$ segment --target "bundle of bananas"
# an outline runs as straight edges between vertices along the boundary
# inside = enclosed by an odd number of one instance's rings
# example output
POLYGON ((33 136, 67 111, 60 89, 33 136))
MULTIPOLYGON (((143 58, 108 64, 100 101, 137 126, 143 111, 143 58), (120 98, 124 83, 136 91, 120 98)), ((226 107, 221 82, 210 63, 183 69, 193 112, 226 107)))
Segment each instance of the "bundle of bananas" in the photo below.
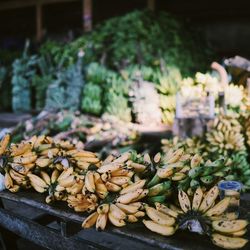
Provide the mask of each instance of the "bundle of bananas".
POLYGON ((246 150, 244 142, 244 137, 242 133, 243 128, 238 120, 239 116, 236 114, 226 115, 222 115, 221 113, 214 121, 211 131, 209 131, 206 135, 206 139, 208 143, 207 146, 206 150, 212 154, 214 155, 217 154, 227 156, 233 151, 233 152, 237 152, 244 151, 246 150))
POLYGON ((230 204, 230 197, 226 197, 217 203, 217 199, 219 194, 218 186, 213 186, 208 192, 204 193, 201 188, 197 188, 192 198, 190 197, 183 191, 179 189, 178 198, 178 206, 170 204, 167 206, 159 203, 155 203, 156 209, 152 207, 145 207, 146 213, 150 220, 143 220, 144 225, 150 230, 159 234, 166 236, 173 235, 178 228, 187 230, 201 234, 206 234, 210 236, 214 244, 225 249, 236 249, 244 247, 248 241, 242 237, 246 232, 246 228, 248 223, 246 220, 238 219, 236 214, 227 212, 226 211, 230 204))
MULTIPOLYGON (((225 161, 222 157, 214 161, 213 162, 209 160, 205 161, 205 158, 200 154, 192 154, 186 153, 183 147, 175 150, 171 149, 164 155, 157 154, 154 158, 154 162, 157 170, 155 176, 150 180, 148 184, 149 190, 149 197, 151 193, 151 189, 159 190, 158 196, 154 198, 151 202, 156 202, 154 201, 163 202, 169 196, 171 196, 171 188, 174 189, 177 187, 186 191, 191 195, 197 187, 208 187, 217 183, 226 176, 231 167, 225 166, 225 161)), ((152 192, 155 194, 157 192, 152 192)))

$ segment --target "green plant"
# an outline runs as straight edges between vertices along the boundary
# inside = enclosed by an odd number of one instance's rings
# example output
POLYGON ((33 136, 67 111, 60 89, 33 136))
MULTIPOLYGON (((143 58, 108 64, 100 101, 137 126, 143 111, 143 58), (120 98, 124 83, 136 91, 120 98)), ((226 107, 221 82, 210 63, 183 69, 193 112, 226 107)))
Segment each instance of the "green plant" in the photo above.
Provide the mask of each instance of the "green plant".
POLYGON ((14 112, 29 112, 31 109, 31 80, 34 76, 36 72, 37 57, 36 55, 30 56, 29 56, 28 52, 29 46, 29 42, 26 42, 25 48, 21 58, 16 59, 13 64, 12 67, 13 69, 12 74, 12 81, 11 79, 12 85, 12 107, 14 112))

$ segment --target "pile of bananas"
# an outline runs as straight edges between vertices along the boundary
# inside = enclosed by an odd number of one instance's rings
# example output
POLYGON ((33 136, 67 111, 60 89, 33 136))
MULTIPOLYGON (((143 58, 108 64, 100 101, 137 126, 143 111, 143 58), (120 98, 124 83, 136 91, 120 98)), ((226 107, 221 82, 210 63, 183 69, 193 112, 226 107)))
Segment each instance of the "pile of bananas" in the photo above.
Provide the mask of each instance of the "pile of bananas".
POLYGON ((210 131, 206 134, 207 146, 206 150, 211 153, 214 154, 228 156, 229 153, 233 151, 233 152, 237 152, 244 151, 246 150, 244 142, 244 137, 242 133, 243 129, 243 128, 238 120, 239 116, 236 114, 234 114, 229 115, 221 115, 216 118, 213 123, 211 131, 210 131))
MULTIPOLYGON (((167 198, 171 194, 170 187, 174 189, 175 188, 181 189, 187 191, 190 196, 196 188, 201 186, 205 187, 209 187, 217 183, 229 172, 230 168, 225 166, 225 162, 223 158, 220 158, 213 162, 209 160, 205 161, 203 157, 199 154, 192 154, 186 153, 183 148, 176 149, 178 150, 171 149, 164 155, 157 154, 154 158, 154 162, 157 170, 155 175, 148 184, 149 190, 149 194, 151 194, 151 188, 152 189, 159 190, 159 193, 157 193, 160 196, 154 197, 153 202, 164 202, 164 196, 167 198), (164 195, 161 191, 161 189, 165 190, 164 185, 167 189, 164 195)), ((157 194, 156 193, 156 191, 152 193, 157 194)))
POLYGON ((174 204, 164 205, 159 203, 155 203, 155 208, 146 206, 146 213, 150 220, 143 220, 144 225, 150 230, 159 234, 166 236, 173 235, 178 228, 201 234, 206 234, 210 236, 214 244, 225 249, 238 249, 243 247, 247 244, 248 240, 241 238, 246 233, 247 221, 242 219, 238 219, 236 214, 233 212, 226 212, 230 204, 230 197, 226 197, 217 203, 217 199, 219 194, 218 186, 214 186, 207 192, 205 194, 201 188, 197 188, 194 193, 193 197, 189 197, 184 191, 180 190, 178 193, 178 206, 172 205, 174 204))

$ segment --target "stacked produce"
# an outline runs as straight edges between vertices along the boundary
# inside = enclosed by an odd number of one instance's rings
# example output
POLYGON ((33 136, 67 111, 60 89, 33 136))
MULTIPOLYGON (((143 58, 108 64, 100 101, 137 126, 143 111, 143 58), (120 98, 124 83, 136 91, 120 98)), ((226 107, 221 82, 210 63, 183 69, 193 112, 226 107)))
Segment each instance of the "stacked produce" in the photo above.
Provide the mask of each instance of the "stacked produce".
MULTIPOLYGON (((161 184, 153 185, 155 177, 150 181, 154 164, 161 161, 160 153, 156 155, 152 161, 148 154, 140 155, 135 152, 127 152, 119 156, 109 155, 102 163, 95 153, 78 149, 68 141, 57 141, 45 136, 33 137, 29 140, 8 146, 11 137, 7 134, 0 143, 1 170, 5 172, 5 187, 12 192, 17 192, 20 188, 25 189, 32 188, 38 192, 47 194, 45 201, 49 203, 60 200, 65 202, 77 212, 87 212, 92 213, 83 221, 82 228, 89 228, 95 225, 97 230, 104 230, 108 222, 117 227, 122 227, 129 223, 134 223, 148 215, 150 220, 144 219, 143 224, 152 231, 167 236, 173 235, 178 228, 209 235, 212 239, 213 243, 227 249, 242 248, 248 241, 241 237, 246 233, 247 221, 238 219, 235 213, 225 213, 230 203, 231 198, 227 197, 217 203, 219 191, 217 185, 206 191, 205 186, 196 188, 192 194, 192 205, 188 195, 180 188, 178 192, 179 206, 171 204, 164 205, 156 196, 163 193, 169 195, 170 181, 161 184), (156 208, 150 207, 149 204, 154 204, 156 208)), ((171 154, 165 159, 169 165, 179 162, 185 162, 189 157, 179 149, 171 154)), ((165 168, 158 168, 157 174, 169 173, 168 175, 172 181, 177 181, 172 165, 167 172, 165 168)), ((201 163, 201 158, 196 155, 191 160, 191 170, 196 168, 201 163)))
POLYGON ((190 175, 195 176, 195 181, 193 180, 192 184, 195 184, 197 180, 209 185, 215 183, 220 179, 235 180, 242 182, 245 190, 249 189, 250 165, 248 161, 247 142, 247 132, 244 132, 244 125, 247 124, 246 120, 242 118, 241 114, 232 113, 227 115, 221 114, 215 118, 204 138, 196 138, 178 139, 177 137, 171 140, 162 140, 163 145, 162 150, 166 155, 170 151, 171 153, 171 148, 183 150, 186 154, 194 152, 201 156, 206 165, 213 166, 213 170, 205 171, 200 168, 201 174, 198 169, 194 175, 190 173, 190 175), (223 155, 224 159, 220 159, 223 155))
POLYGON ((177 229, 187 230, 201 234, 206 234, 211 238, 213 243, 218 246, 227 249, 236 249, 244 247, 248 241, 242 237, 246 232, 246 228, 248 223, 246 220, 238 219, 236 214, 227 212, 226 211, 229 206, 231 198, 227 197, 218 202, 219 189, 216 185, 205 193, 203 192, 201 188, 197 188, 194 193, 193 197, 189 197, 184 191, 180 190, 178 193, 178 206, 171 204, 164 205, 159 203, 155 204, 156 209, 152 207, 145 207, 146 213, 150 220, 143 220, 144 225, 150 230, 159 234, 166 236, 174 234, 177 229))

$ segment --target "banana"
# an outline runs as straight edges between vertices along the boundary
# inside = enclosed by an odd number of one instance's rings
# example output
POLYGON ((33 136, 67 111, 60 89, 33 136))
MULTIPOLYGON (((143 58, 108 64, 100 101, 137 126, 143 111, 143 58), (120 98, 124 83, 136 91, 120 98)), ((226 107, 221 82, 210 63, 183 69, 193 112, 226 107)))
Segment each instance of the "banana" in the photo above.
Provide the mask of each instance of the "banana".
POLYGON ((192 210, 198 210, 203 198, 203 192, 201 188, 199 188, 201 187, 197 188, 194 194, 192 204, 192 210))
POLYGON ((186 214, 190 209, 191 211, 191 205, 190 200, 188 196, 184 191, 180 190, 179 189, 178 195, 179 203, 181 207, 181 208, 186 214))
POLYGON ((37 158, 37 155, 33 155, 25 157, 22 155, 23 156, 18 156, 13 158, 13 162, 15 163, 22 164, 29 164, 35 162, 37 158))
POLYGON ((4 180, 5 187, 8 189, 12 188, 14 184, 13 185, 13 181, 9 173, 7 172, 6 172, 4 180))
POLYGON ((31 182, 31 184, 34 188, 34 186, 38 186, 44 189, 48 188, 48 186, 45 181, 36 175, 30 173, 26 176, 28 176, 31 182))
POLYGON ((219 232, 224 233, 232 233, 243 230, 248 224, 249 223, 245 220, 234 220, 228 221, 224 220, 221 220, 217 221, 213 221, 212 224, 213 229, 219 232))
POLYGON ((46 192, 47 189, 38 185, 35 183, 31 181, 31 185, 37 192, 42 193, 46 192))
POLYGON ((118 196, 117 202, 119 203, 128 204, 130 203, 141 195, 143 191, 143 189, 137 189, 137 190, 124 194, 119 197, 118 196))
POLYGON ((59 176, 59 172, 56 168, 55 170, 53 170, 51 177, 51 183, 55 183, 57 180, 59 176))
POLYGON ((169 215, 163 213, 149 206, 145 208, 147 214, 149 218, 158 224, 169 226, 173 226, 175 224, 175 220, 174 218, 169 216, 169 215))
POLYGON ((119 157, 112 162, 117 163, 118 163, 122 164, 126 162, 126 161, 130 159, 131 155, 131 153, 130 152, 126 152, 124 153, 119 157))
POLYGON ((52 163, 51 159, 47 158, 38 158, 36 161, 36 165, 39 167, 43 168, 48 166, 52 163))
POLYGON ((246 234, 247 230, 248 229, 244 229, 230 234, 227 236, 239 237, 244 236, 246 234))
POLYGON ((85 185, 88 191, 94 193, 95 191, 95 184, 94 173, 92 171, 88 171, 85 177, 85 185))
POLYGON ((173 175, 171 178, 172 181, 179 181, 185 179, 187 175, 186 174, 181 172, 178 172, 174 174, 173 175))
POLYGON ((218 196, 219 192, 219 190, 217 186, 214 186, 214 187, 210 189, 204 198, 199 208, 199 212, 200 211, 204 213, 210 208, 218 196))
POLYGON ((191 164, 191 168, 198 167, 200 164, 202 160, 202 158, 199 154, 195 154, 192 158, 190 164, 191 164))
POLYGON ((174 173, 174 169, 175 168, 171 167, 168 166, 164 168, 160 168, 157 170, 157 174, 160 178, 164 179, 169 177, 174 173))
POLYGON ((76 183, 76 177, 73 175, 71 175, 66 178, 58 180, 58 184, 61 186, 66 188, 71 187, 76 183))
POLYGON ((217 220, 234 220, 238 219, 238 214, 234 212, 228 212, 226 213, 225 213, 219 216, 210 216, 210 219, 214 221, 217 220))
POLYGON ((95 212, 90 215, 83 221, 82 226, 84 229, 91 228, 96 222, 99 215, 97 212, 95 212))
POLYGON ((13 185, 13 187, 9 188, 9 190, 10 192, 15 193, 19 191, 20 190, 20 186, 18 185, 13 185))
POLYGON ((46 172, 42 171, 41 170, 40 174, 42 178, 48 186, 49 185, 51 184, 51 180, 50 177, 46 172))
POLYGON ((10 141, 10 135, 8 134, 6 134, 3 138, 0 143, 0 155, 3 155, 6 150, 8 145, 10 141))
POLYGON ((104 204, 100 205, 97 209, 97 212, 100 214, 107 214, 109 212, 109 208, 110 208, 109 204, 104 204))
POLYGON ((71 151, 67 151, 68 156, 69 155, 73 155, 71 156, 76 157, 91 158, 96 158, 96 154, 92 152, 88 151, 83 151, 73 150, 69 150, 71 151))
POLYGON ((106 226, 108 218, 108 215, 106 214, 99 214, 96 222, 96 230, 104 230, 106 226))
POLYGON ((125 185, 126 184, 130 181, 130 177, 122 176, 116 176, 118 177, 113 177, 109 180, 110 182, 115 184, 119 186, 125 185))
POLYGON ((115 226, 118 227, 122 227, 126 225, 125 221, 124 220, 115 218, 112 213, 109 212, 108 214, 108 218, 111 223, 115 226))
POLYGON ((25 181, 25 176, 17 172, 12 169, 10 169, 9 172, 10 175, 13 180, 15 180, 16 183, 20 185, 25 181))
POLYGON ((161 153, 157 153, 154 157, 154 159, 153 159, 155 163, 159 163, 161 159, 161 153))
POLYGON ((16 157, 14 156, 19 156, 27 152, 27 151, 31 151, 32 147, 31 143, 23 143, 19 144, 11 145, 11 156, 16 157))
POLYGON ((114 204, 124 212, 127 214, 136 214, 134 213, 138 212, 138 208, 135 206, 128 204, 128 205, 120 203, 118 203, 114 204))
POLYGON ((176 218, 178 217, 178 213, 175 211, 160 203, 156 202, 155 204, 156 208, 158 211, 170 216, 176 218))
POLYGON ((149 191, 148 189, 144 189, 143 191, 139 196, 132 200, 132 202, 135 202, 140 200, 147 196, 149 191))
POLYGON ((111 213, 113 217, 117 218, 118 220, 122 220, 126 219, 127 215, 126 217, 126 213, 125 213, 117 206, 113 204, 110 204, 109 214, 110 213, 111 213))
POLYGON ((138 173, 145 171, 145 170, 147 167, 145 165, 133 162, 132 161, 129 165, 129 167, 130 167, 136 172, 140 172, 138 173))
POLYGON ((135 190, 143 188, 146 182, 146 180, 140 180, 126 187, 121 190, 120 194, 124 194, 135 191, 135 190))
POLYGON ((169 164, 175 163, 180 159, 184 152, 185 151, 181 148, 171 153, 169 154, 171 155, 167 155, 166 163, 169 164))
POLYGON ((112 177, 123 176, 127 176, 131 177, 130 175, 134 173, 128 169, 123 168, 112 172, 111 175, 112 177))
POLYGON ((82 189, 84 184, 82 180, 80 180, 74 184, 72 184, 74 185, 68 188, 66 188, 67 193, 74 195, 75 195, 81 192, 82 189))
POLYGON ((108 195, 108 191, 105 185, 102 181, 99 173, 95 172, 94 175, 95 184, 96 190, 97 193, 100 198, 103 199, 108 195))
POLYGON ((156 233, 160 234, 164 236, 169 236, 174 234, 175 232, 175 228, 173 227, 171 227, 164 225, 159 224, 154 222, 155 221, 147 220, 143 220, 144 225, 150 230, 156 233))
POLYGON ((106 173, 107 172, 111 173, 120 169, 122 169, 122 165, 121 164, 112 162, 113 163, 110 163, 106 165, 102 165, 97 171, 102 174, 102 173, 106 173))
POLYGON ((132 214, 130 214, 128 215, 126 220, 131 223, 134 223, 138 221, 137 217, 132 214))
POLYGON ((79 161, 85 162, 93 164, 96 164, 100 162, 101 161, 97 158, 89 157, 91 158, 83 157, 75 157, 74 159, 78 160, 79 161))
POLYGON ((212 242, 216 245, 222 248, 227 249, 237 249, 242 248, 247 244, 248 240, 242 238, 234 237, 236 238, 226 236, 219 234, 215 233, 217 234, 212 234, 212 242))
POLYGON ((168 190, 168 188, 169 190, 171 186, 171 182, 169 181, 165 181, 165 182, 158 184, 150 188, 149 187, 149 191, 148 196, 156 196, 163 193, 163 192, 168 190))
POLYGON ((73 172, 73 170, 74 172, 73 167, 71 167, 67 169, 62 172, 58 178, 57 181, 59 181, 70 176, 73 172))
POLYGON ((230 203, 231 198, 230 197, 226 197, 218 203, 213 207, 209 209, 206 213, 207 216, 209 217, 214 216, 218 216, 225 212, 228 207, 230 203))
POLYGON ((108 181, 105 183, 105 185, 106 187, 109 192, 119 192, 122 188, 119 186, 115 184, 108 181))

